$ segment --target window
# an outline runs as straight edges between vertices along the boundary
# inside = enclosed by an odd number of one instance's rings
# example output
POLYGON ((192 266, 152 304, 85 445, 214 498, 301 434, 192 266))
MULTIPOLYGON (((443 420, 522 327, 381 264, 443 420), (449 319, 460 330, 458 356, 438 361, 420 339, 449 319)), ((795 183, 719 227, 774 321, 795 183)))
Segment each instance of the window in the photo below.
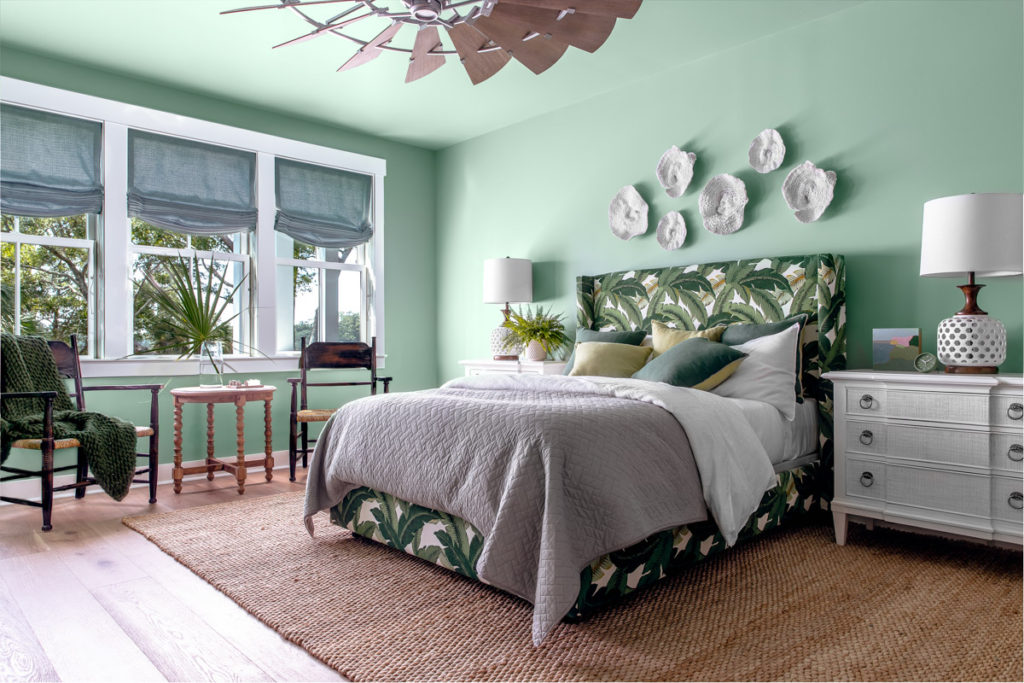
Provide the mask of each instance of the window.
POLYGON ((131 218, 132 245, 129 249, 131 267, 129 272, 132 285, 132 327, 133 353, 141 354, 160 349, 166 353, 181 353, 185 349, 173 344, 173 337, 162 323, 160 310, 150 294, 152 287, 167 286, 170 280, 168 268, 185 258, 191 271, 198 259, 199 272, 205 281, 210 281, 207 270, 211 262, 225 281, 225 292, 231 292, 238 283, 242 284, 229 304, 225 316, 231 319, 232 334, 224 349, 227 354, 245 353, 252 347, 250 305, 250 289, 244 286, 250 274, 249 241, 247 232, 224 235, 195 236, 159 228, 137 218, 131 218))
POLYGON ((3 214, 0 218, 0 286, 2 290, 2 328, 6 333, 39 335, 46 338, 69 340, 71 334, 77 335, 80 351, 88 355, 95 347, 94 240, 96 215, 82 215, 58 217, 26 217, 3 214))
POLYGON ((301 336, 310 341, 357 341, 366 339, 366 327, 373 327, 367 316, 371 308, 368 304, 372 296, 372 283, 367 282, 369 275, 366 245, 347 249, 332 249, 317 247, 299 242, 279 232, 276 237, 277 254, 278 312, 278 351, 294 351, 299 349, 301 336))
POLYGON ((235 357, 231 364, 240 371, 292 370, 300 336, 321 340, 376 339, 380 364, 384 358, 382 221, 384 160, 0 77, 3 116, 0 173, 3 329, 65 339, 73 332, 80 338, 86 376, 190 374, 195 368, 170 361, 178 355, 145 354, 168 345, 168 338, 147 288, 166 282, 165 266, 180 259, 223 273, 229 290, 242 283, 229 304, 235 357))
POLYGON ((367 175, 279 158, 275 160, 275 189, 277 213, 275 218, 278 296, 278 351, 292 351, 300 348, 300 339, 305 336, 308 341, 354 341, 367 339, 366 331, 374 327, 372 319, 366 319, 373 291, 371 270, 366 267, 368 244, 373 234, 372 209, 373 178, 367 175))
POLYGON ((101 123, 6 104, 0 107, 0 288, 2 292, 2 326, 5 331, 67 339, 75 333, 84 352, 91 353, 95 346, 95 244, 97 229, 96 215, 101 210, 103 191, 101 177, 101 123))

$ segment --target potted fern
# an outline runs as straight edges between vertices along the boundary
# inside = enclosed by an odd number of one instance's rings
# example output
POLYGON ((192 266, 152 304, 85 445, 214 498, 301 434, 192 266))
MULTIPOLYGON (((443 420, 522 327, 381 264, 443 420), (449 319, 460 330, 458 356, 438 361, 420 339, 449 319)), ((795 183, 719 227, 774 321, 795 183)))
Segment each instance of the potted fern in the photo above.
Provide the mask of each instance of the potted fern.
POLYGON ((525 358, 532 361, 544 361, 547 356, 564 347, 569 343, 561 316, 552 315, 540 306, 533 312, 528 306, 518 311, 512 310, 503 325, 511 331, 507 342, 508 346, 520 345, 525 347, 525 358))

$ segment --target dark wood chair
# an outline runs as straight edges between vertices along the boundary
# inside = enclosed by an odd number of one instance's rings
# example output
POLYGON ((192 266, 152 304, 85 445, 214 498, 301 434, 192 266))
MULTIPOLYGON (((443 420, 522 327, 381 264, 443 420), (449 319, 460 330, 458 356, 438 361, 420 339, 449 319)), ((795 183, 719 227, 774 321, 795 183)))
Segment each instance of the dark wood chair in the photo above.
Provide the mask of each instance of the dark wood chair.
MULTIPOLYGON (((20 439, 13 442, 11 447, 41 451, 42 465, 41 470, 29 470, 2 465, 0 472, 11 473, 7 476, 0 476, 0 483, 34 477, 41 478, 41 501, 36 501, 0 496, 2 501, 42 508, 43 523, 42 531, 52 530, 51 517, 54 492, 75 489, 75 498, 84 498, 86 488, 97 483, 94 477, 89 476, 87 461, 79 448, 76 464, 54 467, 54 454, 56 450, 79 447, 79 441, 73 438, 55 439, 53 433, 53 406, 58 392, 15 392, 3 393, 0 388, 0 401, 15 398, 41 398, 45 400, 43 434, 38 439, 20 439), (76 472, 75 483, 54 487, 54 474, 71 470, 76 472)), ((159 433, 158 394, 162 385, 109 385, 83 386, 76 334, 71 336, 71 346, 61 341, 48 341, 61 377, 72 380, 73 388, 68 393, 75 401, 76 409, 86 411, 85 391, 100 391, 147 390, 151 392, 150 425, 135 427, 137 438, 149 437, 148 452, 136 454, 138 458, 146 458, 146 466, 136 469, 133 483, 149 483, 149 503, 155 503, 158 471, 158 447, 159 433)))
POLYGON ((308 455, 311 451, 310 444, 317 440, 308 437, 308 423, 327 421, 337 408, 311 409, 308 404, 307 387, 350 386, 369 386, 371 394, 377 394, 377 382, 383 383, 383 393, 388 393, 392 377, 381 377, 377 375, 376 358, 376 337, 372 339, 370 345, 359 342, 315 342, 307 345, 306 338, 302 337, 299 363, 300 377, 287 379, 291 387, 291 399, 289 437, 289 456, 290 480, 295 482, 296 464, 301 454, 303 468, 308 467, 308 455), (329 382, 314 382, 309 380, 309 371, 316 369, 369 369, 370 377, 365 381, 329 382), (297 444, 301 439, 301 449, 297 444))

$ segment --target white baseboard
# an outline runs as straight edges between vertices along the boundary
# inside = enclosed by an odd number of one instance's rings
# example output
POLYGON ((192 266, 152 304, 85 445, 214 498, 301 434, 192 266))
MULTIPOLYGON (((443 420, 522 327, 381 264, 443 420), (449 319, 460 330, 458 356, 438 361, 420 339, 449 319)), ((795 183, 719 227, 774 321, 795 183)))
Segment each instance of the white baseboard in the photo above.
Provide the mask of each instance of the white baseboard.
MULTIPOLYGON (((41 496, 39 478, 34 477, 0 484, 0 495, 29 500, 40 500, 41 496)), ((172 483, 173 463, 161 463, 158 468, 158 484, 165 484, 172 483)), ((275 463, 274 471, 288 470, 288 450, 273 451, 275 463)), ((71 474, 62 474, 54 477, 54 485, 59 486, 74 483, 75 477, 71 474)), ((76 493, 74 489, 54 493, 54 499, 71 497, 76 493)), ((205 459, 183 462, 183 467, 200 466, 206 463, 205 459)), ((104 493, 100 486, 90 486, 85 489, 87 495, 95 493, 104 493)), ((183 481, 187 481, 205 478, 205 473, 184 476, 183 481)), ((246 455, 247 459, 263 458, 262 453, 246 455)), ((145 483, 132 484, 131 488, 144 488, 149 486, 145 483)), ((262 471, 262 468, 251 468, 249 473, 262 471)), ((0 506, 13 504, 5 502, 0 502, 0 506)))

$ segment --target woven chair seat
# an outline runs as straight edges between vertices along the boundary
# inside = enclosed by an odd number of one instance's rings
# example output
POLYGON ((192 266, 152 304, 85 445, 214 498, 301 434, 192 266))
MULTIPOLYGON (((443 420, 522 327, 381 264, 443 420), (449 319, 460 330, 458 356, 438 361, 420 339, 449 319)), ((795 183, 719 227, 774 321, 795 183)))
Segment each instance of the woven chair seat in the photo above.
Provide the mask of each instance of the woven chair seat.
POLYGON ((326 421, 334 414, 335 410, 329 409, 307 409, 298 411, 296 415, 296 420, 301 423, 318 422, 326 421))
MULTIPOLYGON (((42 439, 19 439, 11 443, 12 447, 15 448, 37 450, 41 450, 42 439)), ((54 444, 54 449, 76 448, 81 445, 77 439, 69 438, 67 439, 55 439, 54 444)), ((135 431, 138 438, 150 436, 154 433, 153 427, 145 426, 136 426, 135 431)))

